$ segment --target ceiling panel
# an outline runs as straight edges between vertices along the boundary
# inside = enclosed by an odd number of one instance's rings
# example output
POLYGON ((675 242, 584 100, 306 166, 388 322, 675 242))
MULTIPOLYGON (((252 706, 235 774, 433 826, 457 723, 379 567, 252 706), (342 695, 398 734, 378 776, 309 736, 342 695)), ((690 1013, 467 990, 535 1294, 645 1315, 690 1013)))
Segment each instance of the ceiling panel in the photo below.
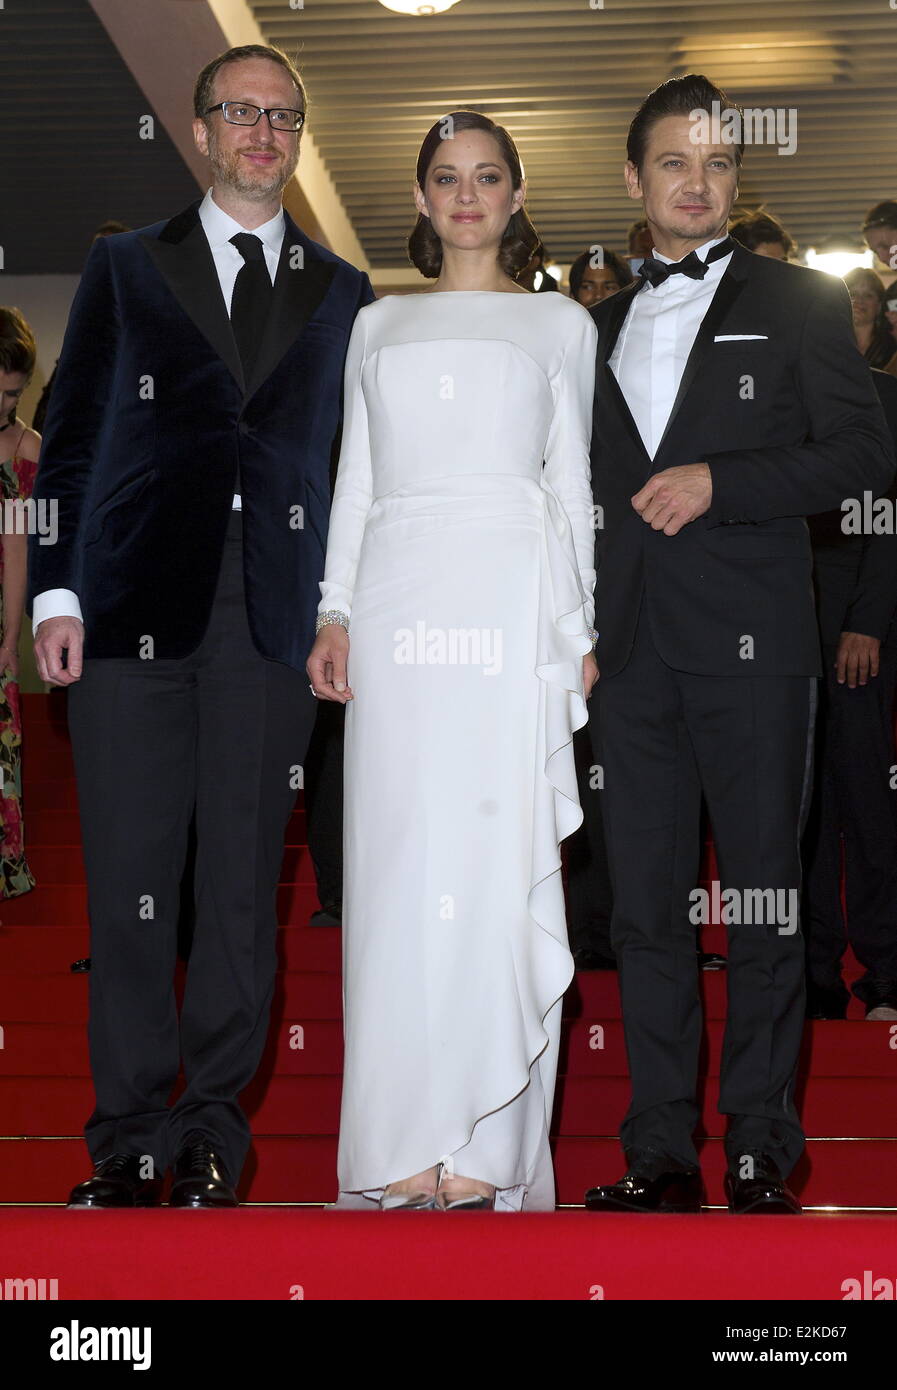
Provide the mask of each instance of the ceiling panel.
POLYGON ((553 257, 566 262, 592 243, 623 247, 626 229, 640 210, 624 194, 621 173, 628 123, 645 93, 666 78, 699 66, 744 106, 791 106, 797 110, 797 151, 789 156, 758 146, 747 149, 741 203, 765 203, 784 220, 803 247, 830 235, 855 238, 863 214, 874 201, 897 194, 897 125, 888 114, 893 110, 897 15, 886 0, 718 0, 627 0, 592 9, 587 0, 462 0, 447 14, 409 19, 388 11, 375 0, 309 0, 297 11, 280 0, 249 0, 264 37, 296 54, 311 96, 309 125, 373 267, 405 265, 405 240, 413 220, 410 190, 418 146, 429 125, 453 107, 473 107, 507 126, 519 145, 528 178, 528 208, 553 257))
POLYGON ((80 273, 96 227, 112 218, 135 228, 158 220, 198 197, 198 186, 160 123, 156 121, 153 140, 139 138, 139 119, 152 111, 87 0, 4 0, 0 7, 0 126, 3 162, 3 193, 0 208, 0 237, 5 272, 15 274, 80 273))

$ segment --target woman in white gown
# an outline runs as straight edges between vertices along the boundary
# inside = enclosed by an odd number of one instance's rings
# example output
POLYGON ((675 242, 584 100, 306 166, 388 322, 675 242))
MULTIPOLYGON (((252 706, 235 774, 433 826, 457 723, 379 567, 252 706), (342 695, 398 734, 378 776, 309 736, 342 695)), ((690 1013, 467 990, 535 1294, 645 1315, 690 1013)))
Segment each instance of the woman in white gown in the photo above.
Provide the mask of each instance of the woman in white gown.
POLYGON ((478 113, 458 112, 432 128, 422 146, 415 195, 420 215, 409 245, 414 261, 437 282, 432 292, 386 297, 360 310, 346 361, 344 425, 319 612, 319 633, 307 667, 316 695, 345 702, 344 987, 345 1058, 338 1163, 339 1207, 553 1210, 556 1194, 549 1144, 563 996, 574 972, 566 929, 559 846, 581 823, 571 735, 587 721, 586 701, 597 673, 593 650, 594 528, 588 460, 597 332, 587 311, 559 293, 530 294, 513 281, 539 241, 522 207, 525 190, 517 151, 506 132, 478 113))

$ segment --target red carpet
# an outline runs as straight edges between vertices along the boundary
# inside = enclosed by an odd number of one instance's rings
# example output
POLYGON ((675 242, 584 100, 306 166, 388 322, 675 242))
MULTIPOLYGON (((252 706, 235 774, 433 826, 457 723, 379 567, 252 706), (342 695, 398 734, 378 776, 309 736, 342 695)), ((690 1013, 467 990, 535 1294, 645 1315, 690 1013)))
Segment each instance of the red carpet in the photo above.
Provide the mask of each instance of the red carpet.
MULTIPOLYGON (((878 1276, 896 1277, 897 1179, 897 1027, 865 1023, 855 1001, 848 1022, 807 1025, 800 1089, 809 1148, 793 1179, 806 1206, 876 1211, 877 1217, 831 1215, 792 1222, 705 1215, 687 1219, 603 1218, 575 1212, 511 1219, 467 1216, 460 1227, 440 1214, 390 1220, 386 1229, 379 1214, 251 1209, 235 1213, 64 1213, 7 1206, 0 1217, 7 1270, 70 1281, 61 1297, 288 1298, 291 1285, 304 1284, 307 1297, 518 1297, 589 1298, 592 1285, 604 1285, 607 1298, 838 1298, 841 1281, 872 1267, 878 1276), (171 1285, 172 1241, 185 1253, 171 1285)), ((27 897, 0 905, 0 1203, 59 1203, 89 1168, 81 1130, 92 1104, 85 1036, 87 978, 69 973, 70 961, 89 953, 84 881, 71 759, 60 697, 24 696, 26 847, 39 887, 27 897)), ((239 1193, 249 1203, 324 1203, 334 1200, 341 1057, 340 932, 304 926, 317 903, 300 808, 291 823, 279 901, 281 970, 267 1054, 259 1076, 245 1097, 256 1138, 239 1193)), ((622 1167, 616 1133, 627 1103, 627 1080, 616 977, 613 973, 581 974, 568 996, 554 1132, 560 1203, 580 1205, 585 1187, 619 1177, 622 1167)), ((704 1166, 710 1204, 722 1205, 722 1120, 715 1108, 725 989, 725 973, 703 976, 707 1024, 703 1088, 704 1166)), ((704 929, 705 949, 726 949, 721 927, 704 929)))
POLYGON ((403 1216, 294 1209, 245 1208, 232 1212, 112 1212, 11 1210, 2 1213, 3 1270, 24 1278, 57 1278, 59 1299, 399 1299, 640 1300, 842 1300, 845 1280, 887 1279, 893 1288, 897 1273, 893 1224, 881 1218, 846 1216, 740 1218, 709 1214, 691 1217, 600 1216, 583 1212, 520 1215, 423 1213, 403 1216))

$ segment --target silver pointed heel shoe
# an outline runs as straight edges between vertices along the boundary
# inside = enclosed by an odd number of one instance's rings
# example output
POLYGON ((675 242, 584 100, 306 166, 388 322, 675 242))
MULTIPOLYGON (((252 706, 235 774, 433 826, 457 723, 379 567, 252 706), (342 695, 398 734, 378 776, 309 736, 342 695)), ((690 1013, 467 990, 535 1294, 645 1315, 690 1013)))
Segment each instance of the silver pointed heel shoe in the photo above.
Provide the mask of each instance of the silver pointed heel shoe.
POLYGON ((379 1207, 381 1211, 391 1211, 434 1210, 436 1206, 435 1194, 423 1192, 399 1193, 391 1194, 385 1191, 379 1200, 379 1207))
MULTIPOLYGON (((379 1210, 384 1211, 409 1211, 436 1210, 436 1194, 423 1191, 390 1193, 387 1186, 379 1200, 379 1210)), ((442 1164, 437 1166, 437 1189, 442 1173, 442 1164)))
POLYGON ((453 1198, 447 1197, 445 1193, 437 1195, 435 1203, 436 1209, 444 1211, 485 1211, 494 1210, 494 1194, 491 1198, 472 1192, 453 1198))
POLYGON ((442 1179, 444 1175, 444 1164, 440 1171, 435 1201, 436 1209, 443 1211, 481 1211, 494 1210, 495 1194, 494 1188, 491 1196, 486 1196, 473 1191, 462 1191, 451 1197, 442 1185, 442 1179))

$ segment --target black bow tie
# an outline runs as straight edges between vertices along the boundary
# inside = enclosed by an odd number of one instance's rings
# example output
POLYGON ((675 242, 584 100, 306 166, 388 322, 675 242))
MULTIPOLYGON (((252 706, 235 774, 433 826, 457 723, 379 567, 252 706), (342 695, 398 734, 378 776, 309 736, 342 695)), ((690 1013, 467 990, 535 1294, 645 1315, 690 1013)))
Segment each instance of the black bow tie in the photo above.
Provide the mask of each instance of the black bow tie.
POLYGON ((694 250, 679 262, 668 264, 659 260, 653 256, 649 256, 644 259, 638 273, 642 281, 641 288, 647 283, 655 287, 665 282, 671 275, 681 273, 692 279, 701 280, 705 277, 708 266, 715 261, 727 255, 733 250, 734 244, 730 236, 726 238, 708 252, 706 259, 702 260, 694 250))

